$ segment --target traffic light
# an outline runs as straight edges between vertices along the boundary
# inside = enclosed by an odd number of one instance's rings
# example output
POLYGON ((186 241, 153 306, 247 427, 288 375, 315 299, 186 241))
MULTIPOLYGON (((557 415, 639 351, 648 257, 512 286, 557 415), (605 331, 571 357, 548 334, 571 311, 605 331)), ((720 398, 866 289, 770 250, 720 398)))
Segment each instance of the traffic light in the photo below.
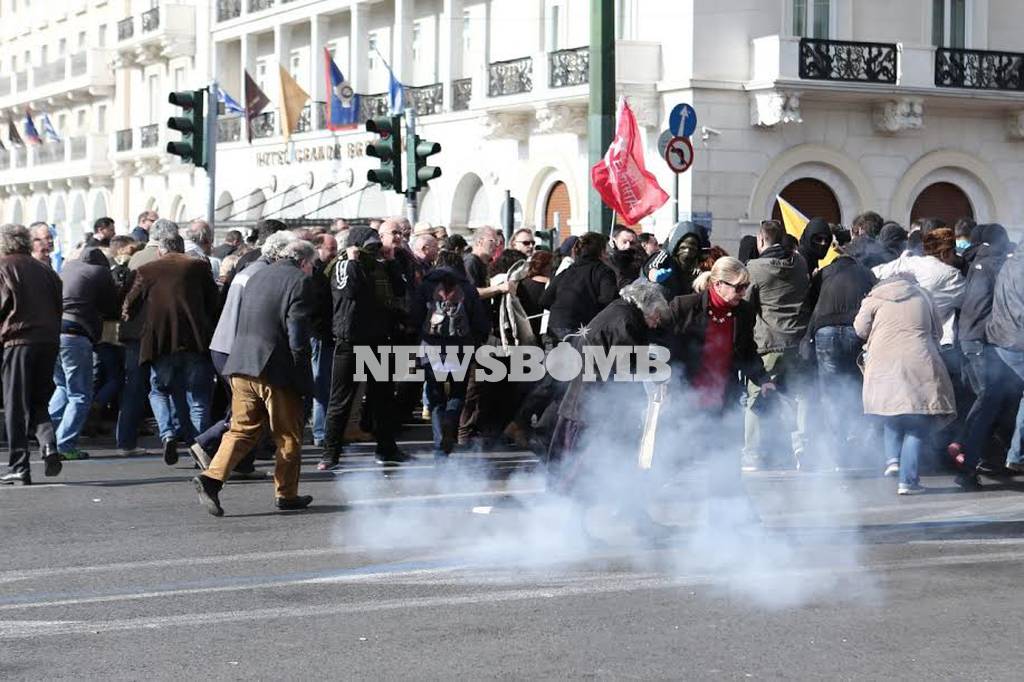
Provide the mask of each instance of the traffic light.
POLYGON ((181 140, 168 142, 166 149, 169 154, 178 156, 184 161, 205 169, 207 168, 207 162, 204 144, 204 120, 203 89, 193 91, 179 91, 170 93, 168 99, 169 103, 182 109, 182 115, 169 117, 167 124, 168 128, 182 134, 181 140))
POLYGON ((367 181, 381 185, 381 189, 391 189, 402 194, 401 149, 401 116, 383 116, 371 118, 365 123, 366 131, 380 136, 379 140, 369 143, 366 150, 366 155, 380 160, 380 168, 367 171, 367 181))
POLYGON ((418 192, 426 187, 429 181, 440 177, 442 173, 441 168, 427 165, 427 158, 441 151, 441 145, 432 141, 423 140, 416 135, 412 147, 412 168, 410 168, 410 188, 418 192))
POLYGON ((553 252, 557 246, 556 239, 557 231, 553 229, 551 230, 534 230, 534 238, 537 243, 537 248, 540 250, 553 252))

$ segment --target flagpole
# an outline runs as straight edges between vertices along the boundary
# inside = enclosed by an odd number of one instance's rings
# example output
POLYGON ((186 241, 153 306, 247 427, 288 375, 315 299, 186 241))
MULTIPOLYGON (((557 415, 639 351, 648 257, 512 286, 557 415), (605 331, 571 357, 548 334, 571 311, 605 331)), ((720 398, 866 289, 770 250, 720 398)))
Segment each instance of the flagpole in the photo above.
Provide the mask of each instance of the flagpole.
POLYGON ((207 164, 206 168, 207 178, 207 221, 211 229, 215 229, 216 201, 216 156, 218 127, 217 123, 218 117, 218 82, 214 79, 210 81, 207 98, 209 110, 206 120, 206 127, 204 144, 207 164))

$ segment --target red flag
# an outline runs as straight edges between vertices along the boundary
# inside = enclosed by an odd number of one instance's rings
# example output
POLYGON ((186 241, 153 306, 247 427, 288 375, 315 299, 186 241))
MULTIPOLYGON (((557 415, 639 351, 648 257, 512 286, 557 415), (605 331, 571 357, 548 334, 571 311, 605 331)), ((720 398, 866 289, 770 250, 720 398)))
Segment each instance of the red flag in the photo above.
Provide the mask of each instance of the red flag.
POLYGON ((619 106, 616 135, 602 160, 591 168, 591 182, 607 205, 628 224, 636 224, 666 203, 668 196, 661 188, 652 174, 645 168, 642 148, 640 142, 638 125, 631 109, 623 98, 619 106))

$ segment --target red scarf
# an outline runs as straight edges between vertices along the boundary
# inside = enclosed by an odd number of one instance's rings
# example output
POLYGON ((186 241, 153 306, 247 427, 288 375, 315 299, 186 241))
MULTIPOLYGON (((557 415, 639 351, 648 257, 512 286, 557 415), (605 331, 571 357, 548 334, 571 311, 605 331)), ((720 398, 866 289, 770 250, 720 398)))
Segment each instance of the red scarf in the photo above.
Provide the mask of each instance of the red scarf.
POLYGON ((709 283, 709 304, 707 325, 699 368, 691 384, 697 392, 698 405, 702 408, 719 410, 724 406, 725 392, 733 366, 733 352, 735 317, 733 309, 716 292, 713 283, 709 283))

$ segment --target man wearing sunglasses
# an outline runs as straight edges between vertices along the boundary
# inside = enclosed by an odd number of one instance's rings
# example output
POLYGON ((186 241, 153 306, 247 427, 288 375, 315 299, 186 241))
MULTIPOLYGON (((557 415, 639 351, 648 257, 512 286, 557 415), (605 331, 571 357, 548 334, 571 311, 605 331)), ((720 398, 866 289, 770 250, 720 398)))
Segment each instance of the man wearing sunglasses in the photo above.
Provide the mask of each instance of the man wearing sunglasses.
MULTIPOLYGON (((798 254, 783 247, 785 231, 779 220, 762 221, 757 237, 759 257, 749 262, 750 286, 744 295, 752 305, 756 316, 754 338, 765 368, 774 381, 784 387, 797 404, 796 427, 792 434, 792 451, 798 469, 806 447, 807 435, 805 425, 807 409, 806 395, 813 378, 800 365, 799 344, 807 329, 807 312, 802 308, 810 286, 807 262, 798 254)), ((748 386, 748 407, 745 417, 745 441, 743 469, 749 471, 764 467, 769 452, 777 451, 768 440, 768 434, 774 432, 770 421, 779 417, 756 408, 763 404, 760 387, 751 382, 748 386)))
POLYGON ((532 255, 535 249, 535 239, 531 230, 527 229, 520 229, 513 234, 510 246, 510 248, 523 254, 528 258, 532 255))

